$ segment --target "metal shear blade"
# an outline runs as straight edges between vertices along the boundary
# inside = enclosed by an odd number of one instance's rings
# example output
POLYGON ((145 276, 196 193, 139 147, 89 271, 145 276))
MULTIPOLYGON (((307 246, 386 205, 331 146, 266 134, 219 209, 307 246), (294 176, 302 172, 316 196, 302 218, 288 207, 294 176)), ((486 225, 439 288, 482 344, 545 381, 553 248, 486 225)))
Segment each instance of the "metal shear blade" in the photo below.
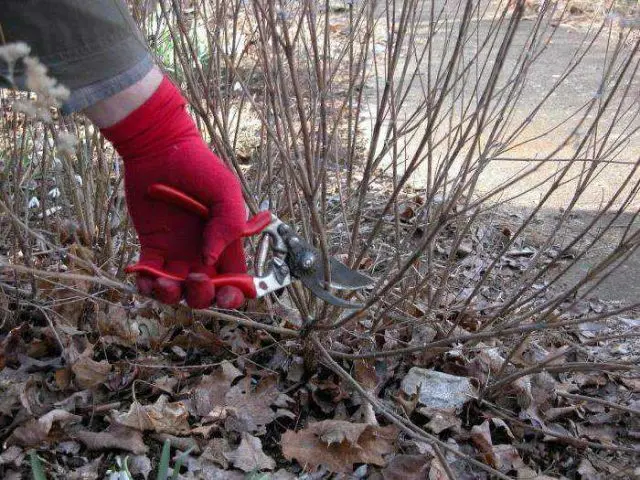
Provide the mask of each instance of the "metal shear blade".
MULTIPOLYGON (((330 280, 329 284, 331 288, 342 290, 357 290, 365 288, 373 284, 374 280, 370 277, 349 268, 344 264, 331 256, 329 259, 330 275, 330 280)), ((320 251, 317 255, 319 259, 317 269, 315 275, 313 276, 320 285, 324 284, 325 275, 324 274, 324 264, 322 261, 320 251)))

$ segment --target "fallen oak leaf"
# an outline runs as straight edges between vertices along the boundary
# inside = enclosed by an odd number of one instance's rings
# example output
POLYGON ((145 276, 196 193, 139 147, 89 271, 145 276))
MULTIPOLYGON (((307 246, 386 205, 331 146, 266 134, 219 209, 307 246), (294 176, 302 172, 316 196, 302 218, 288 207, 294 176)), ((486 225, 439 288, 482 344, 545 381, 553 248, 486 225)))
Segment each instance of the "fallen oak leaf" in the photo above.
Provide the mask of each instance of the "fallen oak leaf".
POLYGON ((283 434, 281 442, 283 454, 289 460, 296 459, 302 466, 316 468, 322 465, 334 472, 350 473, 353 469, 353 463, 364 463, 382 466, 386 464, 383 455, 393 452, 397 429, 393 426, 382 427, 336 420, 327 420, 320 422, 312 423, 306 428, 297 432, 288 431, 283 434))
POLYGON ((600 477, 595 469, 591 463, 588 459, 584 458, 581 461, 578 468, 578 472, 583 480, 599 480, 600 477))
POLYGON ((68 474, 68 480, 97 480, 100 478, 99 471, 101 469, 101 465, 103 461, 103 455, 99 456, 90 462, 76 469, 68 474))
POLYGON ((149 476, 152 470, 151 460, 147 456, 143 455, 137 455, 129 458, 128 466, 129 470, 132 475, 137 475, 142 476, 146 480, 149 476))
POLYGON ((110 304, 105 311, 101 310, 96 313, 97 328, 100 333, 100 341, 105 345, 115 344, 129 347, 135 345, 140 334, 139 330, 133 327, 132 322, 128 317, 128 312, 121 304, 110 304))
MULTIPOLYGON (((185 460, 184 465, 188 471, 187 476, 181 478, 213 479, 218 480, 245 480, 248 478, 254 478, 234 470, 227 470, 220 468, 213 463, 205 459, 188 456, 185 460)), ((260 476, 256 476, 256 478, 263 478, 260 476)))
POLYGON ((430 480, 449 480, 450 477, 442 463, 438 458, 434 458, 431 463, 429 474, 427 478, 430 480))
POLYGON ((473 442, 482 454, 483 459, 485 463, 495 468, 497 465, 498 461, 493 450, 493 445, 491 436, 489 420, 485 420, 482 424, 473 426, 471 430, 471 438, 473 442))
POLYGON ((197 387, 193 388, 190 393, 190 397, 186 404, 193 415, 201 417, 208 415, 214 408, 225 404, 225 397, 231 388, 231 384, 241 373, 231 365, 227 366, 223 365, 222 368, 218 369, 214 374, 203 376, 197 387))
POLYGON ((9 447, 0 454, 0 465, 12 464, 19 468, 25 456, 23 449, 15 445, 9 447))
POLYGON ((526 466, 515 446, 507 444, 500 444, 498 445, 494 445, 492 449, 492 454, 496 461, 496 468, 504 473, 526 467, 526 466))
POLYGON ((428 477, 432 459, 428 456, 424 455, 396 455, 381 472, 382 476, 384 480, 422 480, 428 477))
POLYGON ((354 364, 354 371, 355 378, 359 383, 361 385, 369 391, 372 392, 376 387, 378 382, 376 373, 375 368, 372 363, 368 363, 364 360, 357 360, 354 364))
POLYGON ((141 432, 131 428, 115 423, 109 426, 104 432, 95 432, 82 429, 78 430, 73 433, 74 438, 80 441, 90 450, 103 450, 118 449, 128 451, 137 455, 145 454, 149 449, 144 443, 141 432))
POLYGON ((253 436, 247 433, 242 433, 242 439, 239 447, 235 450, 224 454, 225 457, 237 468, 245 472, 249 472, 265 470, 274 470, 276 466, 276 462, 270 457, 265 454, 262 449, 262 444, 259 438, 253 436))
POLYGON ((210 461, 219 465, 224 469, 229 469, 229 456, 232 452, 232 450, 227 439, 223 437, 221 438, 215 438, 211 439, 204 449, 200 457, 201 459, 210 461))
POLYGON ((61 433, 57 429, 52 432, 54 425, 62 429, 69 424, 78 422, 82 420, 80 416, 72 414, 66 410, 54 409, 44 415, 38 419, 32 419, 15 429, 7 441, 7 445, 38 446, 53 440, 55 433, 61 433))
POLYGON ((462 424, 462 420, 458 416, 449 414, 442 412, 444 413, 435 413, 432 417, 429 422, 425 427, 437 435, 446 430, 452 429, 455 431, 460 431, 462 424))
POLYGON ((402 391, 407 395, 418 394, 420 403, 429 411, 454 413, 462 408, 464 404, 473 398, 477 398, 477 389, 471 378, 456 376, 445 373, 417 367, 412 367, 401 382, 402 391))
POLYGON ((190 431, 187 408, 183 402, 168 402, 168 397, 162 394, 153 405, 143 405, 135 400, 127 413, 119 413, 114 416, 114 421, 119 424, 133 428, 140 431, 154 431, 158 433, 165 432, 174 434, 187 433, 190 431))
POLYGON ((357 444, 359 438, 364 430, 366 425, 364 424, 345 422, 334 422, 330 423, 322 422, 322 424, 317 427, 316 432, 321 440, 330 445, 336 443, 341 443, 345 441, 352 445, 357 444))
POLYGON ((225 344, 219 338, 219 337, 206 328, 200 323, 195 323, 190 329, 186 329, 169 343, 170 346, 178 346, 187 349, 198 349, 214 355, 219 355, 225 344))
POLYGON ((640 378, 633 378, 621 377, 620 380, 629 390, 635 393, 640 392, 640 378))
POLYGON ((92 359, 93 353, 93 346, 89 345, 80 353, 73 346, 66 351, 67 355, 67 359, 71 365, 71 370, 74 376, 75 384, 81 389, 91 389, 97 387, 106 381, 113 367, 105 360, 99 362, 92 359))
POLYGON ((280 396, 273 378, 266 378, 253 389, 251 377, 246 377, 225 394, 225 402, 229 415, 226 420, 225 426, 229 430, 240 432, 248 432, 261 434, 266 432, 266 425, 276 420, 276 412, 270 407, 277 402, 280 396))
POLYGON ((99 386, 107 380, 112 369, 112 366, 105 360, 98 362, 90 358, 84 357, 80 357, 77 362, 72 365, 71 369, 74 375, 74 379, 77 386, 82 389, 91 389, 99 386))

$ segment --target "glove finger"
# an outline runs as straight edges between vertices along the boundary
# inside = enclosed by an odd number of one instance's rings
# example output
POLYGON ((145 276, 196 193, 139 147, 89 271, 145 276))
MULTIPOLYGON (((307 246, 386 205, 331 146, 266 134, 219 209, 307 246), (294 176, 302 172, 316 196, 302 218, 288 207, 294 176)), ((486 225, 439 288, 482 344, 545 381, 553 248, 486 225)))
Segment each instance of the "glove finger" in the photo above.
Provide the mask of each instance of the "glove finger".
POLYGON ((155 278, 148 275, 142 274, 138 274, 136 278, 136 283, 138 292, 142 295, 147 296, 151 296, 153 291, 155 278))
POLYGON ((215 289, 209 277, 206 273, 191 272, 188 276, 185 282, 185 296, 187 304, 192 308, 201 309, 208 308, 213 302, 215 295, 215 289))
POLYGON ((153 297, 162 303, 172 305, 179 303, 182 297, 182 287, 181 282, 159 276, 154 282, 153 287, 153 297))
POLYGON ((247 273, 247 267, 243 243, 244 242, 240 239, 234 241, 225 248, 220 257, 217 264, 218 273, 247 273))
MULTIPOLYGON (((179 303, 182 297, 182 282, 162 277, 158 277, 154 282, 153 292, 156 299, 163 303, 171 305, 179 303)), ((179 261, 173 261, 169 260, 165 262, 162 270, 174 276, 182 278, 186 278, 189 272, 189 266, 187 262, 179 261)))
MULTIPOLYGON (((147 249, 143 248, 141 252, 140 259, 136 264, 127 267, 127 271, 132 272, 141 267, 149 267, 153 269, 161 270, 164 263, 164 258, 161 253, 151 249, 147 249)), ((136 283, 138 292, 143 295, 147 296, 151 296, 153 292, 155 280, 154 276, 140 272, 136 276, 136 283)))
POLYGON ((226 309, 230 310, 239 308, 244 302, 245 298, 242 292, 239 288, 232 286, 225 286, 218 289, 216 296, 216 304, 219 308, 226 309))

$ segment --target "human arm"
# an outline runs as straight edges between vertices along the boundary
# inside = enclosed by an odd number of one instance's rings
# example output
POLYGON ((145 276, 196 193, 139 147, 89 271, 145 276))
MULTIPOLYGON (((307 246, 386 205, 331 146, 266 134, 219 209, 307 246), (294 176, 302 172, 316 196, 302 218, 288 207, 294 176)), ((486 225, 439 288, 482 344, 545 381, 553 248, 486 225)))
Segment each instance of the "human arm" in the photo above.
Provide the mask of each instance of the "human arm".
MULTIPOLYGON (((219 307, 236 308, 241 300, 237 292, 213 292, 207 277, 219 273, 241 273, 247 270, 239 234, 247 217, 238 180, 210 150, 203 140, 185 108, 186 100, 154 64, 141 35, 123 3, 117 0, 98 0, 90 2, 75 0, 5 0, 0 15, 0 28, 5 42, 22 41, 30 45, 32 53, 48 66, 51 75, 70 89, 71 95, 63 106, 63 112, 84 111, 113 143, 124 162, 127 204, 141 243, 141 266, 152 264, 171 273, 179 273, 186 281, 179 283, 153 275, 143 269, 135 269, 139 289, 167 303, 176 303, 183 295, 191 306, 207 307, 215 294, 219 307), (203 221, 173 207, 147 198, 146 191, 149 182, 164 180, 207 204, 213 215, 208 221, 203 221)), ((24 86, 24 69, 18 63, 13 71, 17 86, 24 86)))

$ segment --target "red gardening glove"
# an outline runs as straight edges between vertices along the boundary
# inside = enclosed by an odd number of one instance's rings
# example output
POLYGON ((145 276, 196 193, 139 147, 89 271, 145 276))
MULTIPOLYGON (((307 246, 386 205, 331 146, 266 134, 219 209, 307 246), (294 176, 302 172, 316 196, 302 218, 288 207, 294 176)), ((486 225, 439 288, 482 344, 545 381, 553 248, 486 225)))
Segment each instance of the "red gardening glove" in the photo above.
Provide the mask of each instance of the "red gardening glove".
POLYGON ((223 287, 216 293, 208 278, 220 273, 247 273, 244 250, 240 239, 246 220, 245 204, 238 179, 208 148, 185 108, 186 101, 175 86, 165 77, 157 90, 146 102, 117 124, 101 131, 123 158, 125 171, 125 189, 128 208, 141 244, 141 254, 139 263, 128 267, 126 271, 137 273, 137 287, 143 295, 152 295, 162 303, 173 304, 184 298, 192 308, 207 308, 215 301, 220 308, 238 308, 244 300, 242 292, 236 287, 223 287), (161 183, 171 186, 200 201, 209 208, 210 217, 206 222, 193 213, 159 200, 154 200, 147 195, 148 187, 155 183, 161 183), (165 275, 180 277, 183 281, 166 278, 165 275))

